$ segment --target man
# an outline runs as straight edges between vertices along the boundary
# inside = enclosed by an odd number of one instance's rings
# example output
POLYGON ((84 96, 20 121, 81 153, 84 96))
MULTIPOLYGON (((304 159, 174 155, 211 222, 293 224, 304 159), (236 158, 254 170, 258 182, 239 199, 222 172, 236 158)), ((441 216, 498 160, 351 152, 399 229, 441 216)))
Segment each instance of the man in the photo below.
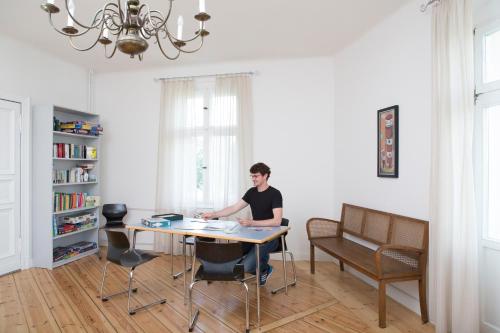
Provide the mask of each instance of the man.
MULTIPOLYGON (((201 216, 205 219, 212 219, 232 215, 250 205, 253 219, 238 219, 241 226, 248 227, 273 227, 281 225, 283 210, 283 202, 281 192, 269 185, 268 182, 271 172, 270 168, 264 163, 257 163, 250 168, 251 176, 254 186, 247 191, 241 200, 230 206, 219 211, 211 213, 206 213, 201 216)), ((268 264, 269 260, 269 253, 277 249, 279 242, 279 238, 260 245, 260 285, 265 285, 273 271, 273 267, 268 264)), ((255 274, 256 268, 256 258, 255 245, 248 243, 242 243, 244 255, 243 261, 245 272, 255 274)))

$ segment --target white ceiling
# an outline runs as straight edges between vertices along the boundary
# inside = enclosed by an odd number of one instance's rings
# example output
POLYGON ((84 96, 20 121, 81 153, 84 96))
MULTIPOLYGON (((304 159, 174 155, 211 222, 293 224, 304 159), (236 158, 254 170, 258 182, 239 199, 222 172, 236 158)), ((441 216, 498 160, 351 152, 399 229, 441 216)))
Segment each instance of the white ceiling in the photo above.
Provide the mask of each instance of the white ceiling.
MULTIPOLYGON (((17 0, 4 2, 0 17, 2 24, 2 33, 13 38, 23 41, 69 62, 99 71, 115 71, 142 68, 148 66, 172 66, 180 64, 196 64, 210 62, 295 57, 323 56, 332 55, 359 37, 370 28, 410 0, 255 0, 251 1, 233 0, 207 0, 207 10, 213 18, 208 23, 207 28, 212 34, 206 38, 204 47, 198 53, 182 55, 180 60, 171 61, 162 57, 156 45, 151 42, 145 54, 143 63, 139 64, 137 59, 131 59, 118 51, 114 58, 110 60, 103 57, 103 46, 99 45, 89 52, 79 52, 71 48, 66 37, 58 34, 50 27, 46 13, 40 10, 40 0, 17 0)), ((173 18, 180 14, 184 16, 185 35, 196 30, 197 26, 193 18, 198 6, 198 0, 174 0, 173 18)), ((100 0, 76 0, 76 18, 88 24, 91 16, 107 2, 100 0)), ((148 3, 151 9, 155 9, 165 12, 168 4, 168 0, 142 0, 141 3, 148 3)), ((65 22, 65 14, 61 11, 56 22, 62 27, 65 22)), ((63 0, 56 0, 56 5, 63 9, 63 0)), ((175 20, 168 26, 175 29, 175 20)))

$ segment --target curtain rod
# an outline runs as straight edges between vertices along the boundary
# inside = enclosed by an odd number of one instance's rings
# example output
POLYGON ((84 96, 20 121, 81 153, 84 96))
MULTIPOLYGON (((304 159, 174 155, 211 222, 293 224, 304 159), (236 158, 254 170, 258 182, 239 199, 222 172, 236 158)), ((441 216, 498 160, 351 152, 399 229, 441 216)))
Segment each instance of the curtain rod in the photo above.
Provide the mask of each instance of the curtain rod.
POLYGON ((168 77, 154 78, 154 81, 172 80, 181 79, 203 78, 214 77, 224 76, 239 75, 255 75, 257 71, 251 71, 247 72, 240 72, 230 73, 212 74, 204 75, 186 76, 172 77, 168 77))
POLYGON ((427 3, 421 5, 420 10, 422 12, 426 12, 427 8, 434 4, 437 5, 440 3, 440 0, 428 0, 427 3))

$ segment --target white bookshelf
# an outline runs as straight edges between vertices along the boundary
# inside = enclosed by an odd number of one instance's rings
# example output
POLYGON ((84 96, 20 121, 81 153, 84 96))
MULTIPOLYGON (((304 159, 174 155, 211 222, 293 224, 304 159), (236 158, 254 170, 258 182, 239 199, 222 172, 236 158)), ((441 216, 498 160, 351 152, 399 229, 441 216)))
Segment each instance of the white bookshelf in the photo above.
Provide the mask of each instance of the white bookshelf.
POLYGON ((33 197, 33 261, 35 267, 54 268, 98 252, 98 248, 80 254, 64 260, 53 262, 53 248, 74 244, 83 241, 94 242, 98 245, 98 231, 100 223, 99 206, 91 207, 83 207, 54 212, 53 192, 69 193, 82 192, 95 196, 100 196, 100 167, 99 157, 101 152, 100 141, 100 136, 66 133, 53 130, 53 118, 55 117, 62 122, 81 120, 99 124, 99 115, 55 106, 35 106, 33 112, 33 197), (78 216, 96 211, 97 219, 94 226, 59 235, 54 235, 53 226, 53 218, 59 219, 65 216, 78 216), (52 174, 53 169, 62 170, 67 170, 83 163, 89 163, 94 164, 94 168, 90 171, 95 177, 96 181, 64 183, 53 183, 52 174), (53 147, 54 143, 65 143, 92 146, 97 148, 97 159, 69 158, 58 158, 53 156, 53 147))

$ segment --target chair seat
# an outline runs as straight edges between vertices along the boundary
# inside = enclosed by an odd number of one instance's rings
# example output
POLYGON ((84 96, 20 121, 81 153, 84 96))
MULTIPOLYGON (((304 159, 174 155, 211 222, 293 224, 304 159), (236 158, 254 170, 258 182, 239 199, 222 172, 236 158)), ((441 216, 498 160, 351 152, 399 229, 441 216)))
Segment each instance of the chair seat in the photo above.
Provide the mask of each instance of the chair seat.
MULTIPOLYGON (((349 264, 355 268, 364 272, 377 280, 377 270, 375 260, 375 251, 348 239, 335 237, 330 238, 323 238, 311 240, 313 245, 342 260, 349 264)), ((384 259, 384 273, 388 274, 412 272, 412 268, 408 265, 400 261, 389 258, 384 259)))
POLYGON ((134 250, 136 249, 132 250, 131 250, 124 252, 120 258, 120 263, 122 266, 129 267, 134 267, 140 265, 149 261, 159 256, 149 251, 139 250, 134 250))
MULTIPOLYGON (((204 280, 205 281, 240 281, 244 279, 244 267, 241 263, 234 266, 234 271, 228 270, 223 269, 224 264, 218 264, 213 267, 218 267, 214 270, 209 269, 205 269, 203 265, 199 267, 195 275, 195 280, 198 281, 204 280)), ((232 264, 228 264, 227 267, 233 267, 232 264)))

